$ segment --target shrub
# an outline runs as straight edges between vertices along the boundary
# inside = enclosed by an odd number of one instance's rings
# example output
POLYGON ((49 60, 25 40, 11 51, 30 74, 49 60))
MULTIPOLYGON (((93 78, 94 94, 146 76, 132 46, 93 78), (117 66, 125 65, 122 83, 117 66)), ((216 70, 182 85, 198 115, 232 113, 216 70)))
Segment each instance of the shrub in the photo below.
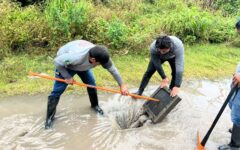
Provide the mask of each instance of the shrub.
POLYGON ((118 49, 123 48, 126 43, 126 39, 128 35, 128 31, 129 31, 127 26, 121 21, 116 19, 114 19, 108 24, 107 33, 106 31, 106 36, 108 40, 109 41, 112 48, 114 49, 118 49))
POLYGON ((45 15, 49 24, 49 25, 53 31, 54 37, 56 40, 60 37, 64 39, 70 39, 75 37, 76 35, 79 38, 87 36, 83 33, 86 33, 84 32, 87 26, 88 20, 88 15, 90 8, 90 4, 84 1, 78 0, 74 1, 70 0, 47 0, 47 5, 45 11, 45 15))
POLYGON ((217 1, 213 1, 213 6, 215 9, 219 9, 223 10, 225 15, 235 14, 236 16, 240 11, 240 0, 215 0, 217 1))
POLYGON ((33 46, 35 42, 41 43, 45 42, 48 43, 47 38, 49 31, 47 27, 46 23, 41 15, 40 11, 37 6, 32 6, 24 8, 18 7, 20 6, 15 3, 11 3, 7 1, 2 1, 0 4, 0 21, 1 19, 0 26, 0 34, 2 35, 0 39, 0 45, 4 45, 4 49, 0 50, 1 56, 5 56, 9 53, 16 52, 27 52, 31 51, 27 48, 33 46))
POLYGON ((163 18, 162 24, 163 30, 164 30, 168 33, 173 34, 178 36, 186 42, 191 43, 193 43, 199 41, 209 41, 213 43, 217 43, 222 42, 229 40, 234 32, 231 25, 235 24, 229 19, 225 19, 220 17, 216 17, 210 14, 210 13, 206 11, 202 11, 198 8, 196 7, 192 7, 190 8, 184 8, 184 10, 180 11, 175 11, 170 15, 165 15, 163 18))
POLYGON ((105 19, 97 17, 97 18, 92 19, 91 23, 88 24, 86 30, 85 29, 86 39, 88 39, 94 43, 104 44, 110 46, 110 44, 108 44, 106 34, 108 26, 108 22, 105 19))

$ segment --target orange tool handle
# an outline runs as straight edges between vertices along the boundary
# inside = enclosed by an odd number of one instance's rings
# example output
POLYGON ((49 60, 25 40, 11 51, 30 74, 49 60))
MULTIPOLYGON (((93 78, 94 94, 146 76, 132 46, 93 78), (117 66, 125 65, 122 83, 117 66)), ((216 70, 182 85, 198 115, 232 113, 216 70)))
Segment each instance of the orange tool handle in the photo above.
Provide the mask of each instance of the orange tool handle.
POLYGON ((200 134, 198 130, 197 137, 198 138, 197 141, 198 139, 197 143, 198 141, 197 146, 198 149, 196 150, 205 150, 205 148, 201 143, 200 134))
MULTIPOLYGON (((102 87, 89 85, 88 84, 80 83, 75 81, 73 84, 80 86, 93 88, 101 90, 110 92, 115 93, 121 94, 121 92, 117 90, 110 89, 102 87)), ((58 78, 53 77, 46 75, 44 75, 32 72, 29 72, 29 75, 32 76, 37 76, 39 77, 48 79, 57 81, 66 83, 66 80, 58 78)), ((132 94, 130 93, 126 95, 136 98, 142 99, 155 101, 159 102, 159 100, 154 98, 143 96, 138 95, 136 94, 132 94)))

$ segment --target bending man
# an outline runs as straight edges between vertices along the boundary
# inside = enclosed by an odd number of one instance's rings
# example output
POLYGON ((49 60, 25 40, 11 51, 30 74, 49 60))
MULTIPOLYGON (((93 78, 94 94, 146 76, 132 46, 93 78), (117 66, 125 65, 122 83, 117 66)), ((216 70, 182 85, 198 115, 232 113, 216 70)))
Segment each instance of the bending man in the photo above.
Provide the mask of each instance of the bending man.
MULTIPOLYGON (((60 97, 65 90, 67 86, 69 84, 73 85, 74 81, 73 76, 77 74, 85 84, 89 84, 95 86, 96 86, 95 80, 93 75, 91 69, 97 66, 97 65, 101 65, 110 72, 120 87, 121 93, 125 95, 128 94, 128 90, 124 84, 118 71, 112 62, 109 55, 107 48, 103 46, 95 45, 87 41, 83 40, 77 40, 68 43, 60 48, 57 53, 57 55, 54 61, 56 69, 55 76, 57 78, 65 79, 68 84, 66 83, 55 81, 53 89, 51 93, 48 98, 47 113, 46 122, 45 127, 46 129, 51 128, 56 110, 57 105, 59 101, 60 97)), ((99 107, 98 102, 97 90, 94 88, 87 88, 87 90, 92 108, 98 113, 103 114, 103 110, 99 107)))
POLYGON ((184 48, 183 44, 181 40, 174 36, 161 36, 154 40, 150 47, 150 52, 151 58, 147 69, 143 77, 139 88, 137 93, 135 93, 141 96, 150 79, 155 72, 156 71, 158 72, 162 79, 162 81, 160 85, 161 89, 169 84, 169 80, 164 71, 162 67, 162 65, 166 60, 169 63, 172 71, 171 75, 172 75, 171 83, 170 84, 169 88, 172 90, 170 94, 171 96, 175 96, 178 94, 180 86, 181 86, 184 68, 184 48))

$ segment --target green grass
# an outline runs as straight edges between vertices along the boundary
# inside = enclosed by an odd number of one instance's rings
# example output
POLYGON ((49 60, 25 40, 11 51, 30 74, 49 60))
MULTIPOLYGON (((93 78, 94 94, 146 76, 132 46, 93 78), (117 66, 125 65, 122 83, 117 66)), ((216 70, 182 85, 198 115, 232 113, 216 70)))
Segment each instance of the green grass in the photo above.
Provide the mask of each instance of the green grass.
MULTIPOLYGON (((26 94, 49 93, 52 88, 53 82, 46 79, 34 78, 30 78, 27 76, 29 71, 48 74, 52 76, 54 75, 53 57, 42 55, 38 56, 20 55, 15 55, 4 59, 0 63, 1 72, 0 73, 0 95, 5 96, 20 94, 26 94)), ((229 77, 233 74, 240 57, 240 49, 231 47, 227 45, 211 45, 207 44, 203 45, 185 46, 185 65, 184 80, 205 78, 212 79, 219 79, 229 77)), ((138 87, 141 81, 142 76, 146 70, 149 60, 149 56, 135 55, 125 55, 119 56, 119 55, 112 58, 115 64, 123 78, 124 81, 129 88, 138 87)), ((100 66, 93 69, 96 80, 98 86, 102 86, 115 89, 118 89, 118 86, 111 75, 100 66)), ((80 93, 85 92, 85 88, 74 86, 69 86, 68 92, 80 93)), ((160 76, 156 72, 150 82, 150 84, 159 84, 161 80, 160 76)), ((170 79, 170 68, 166 62, 164 66, 167 75, 170 79)), ((74 78, 78 81, 81 81, 76 77, 74 78)))
POLYGON ((186 48, 185 57, 185 78, 203 78, 203 77, 211 79, 217 79, 226 77, 232 75, 239 60, 240 53, 239 52, 240 48, 234 48, 227 45, 196 45, 194 46, 188 47, 186 48))

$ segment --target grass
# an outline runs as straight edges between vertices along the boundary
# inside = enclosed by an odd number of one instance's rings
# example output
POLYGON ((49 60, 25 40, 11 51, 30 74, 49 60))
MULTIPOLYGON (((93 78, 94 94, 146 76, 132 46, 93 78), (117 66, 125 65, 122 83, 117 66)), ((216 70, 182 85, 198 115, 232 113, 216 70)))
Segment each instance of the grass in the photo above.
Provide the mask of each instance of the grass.
MULTIPOLYGON (((34 78, 30 78, 27 76, 29 71, 48 74, 54 76, 53 56, 40 55, 36 56, 25 55, 21 54, 5 58, 0 63, 1 72, 0 73, 0 95, 5 96, 20 94, 26 94, 49 93, 52 88, 53 82, 46 79, 34 78)), ((229 77, 233 74, 240 57, 239 48, 231 47, 227 45, 219 45, 201 44, 203 45, 185 46, 185 65, 184 80, 208 78, 209 79, 219 79, 229 77)), ((123 55, 121 56, 113 56, 113 60, 123 78, 124 81, 129 88, 138 87, 141 81, 142 76, 146 70, 149 60, 149 56, 137 55, 123 55)), ((98 86, 102 86, 115 89, 118 89, 118 86, 111 75, 100 66, 93 69, 96 80, 98 86)), ((85 88, 74 86, 69 86, 68 91, 70 93, 82 93, 86 91, 85 88)), ((161 80, 160 76, 156 72, 150 82, 150 84, 159 84, 161 80)), ((164 69, 168 77, 170 78, 170 68, 166 62, 164 65, 164 69)), ((76 76, 75 80, 80 81, 76 76)))
POLYGON ((239 55, 240 55, 239 51, 240 49, 238 48, 234 48, 227 45, 196 45, 194 46, 188 47, 186 48, 185 57, 185 77, 188 78, 202 78, 204 77, 210 79, 216 79, 223 78, 229 76, 230 76, 235 72, 235 68, 239 60, 239 55))

